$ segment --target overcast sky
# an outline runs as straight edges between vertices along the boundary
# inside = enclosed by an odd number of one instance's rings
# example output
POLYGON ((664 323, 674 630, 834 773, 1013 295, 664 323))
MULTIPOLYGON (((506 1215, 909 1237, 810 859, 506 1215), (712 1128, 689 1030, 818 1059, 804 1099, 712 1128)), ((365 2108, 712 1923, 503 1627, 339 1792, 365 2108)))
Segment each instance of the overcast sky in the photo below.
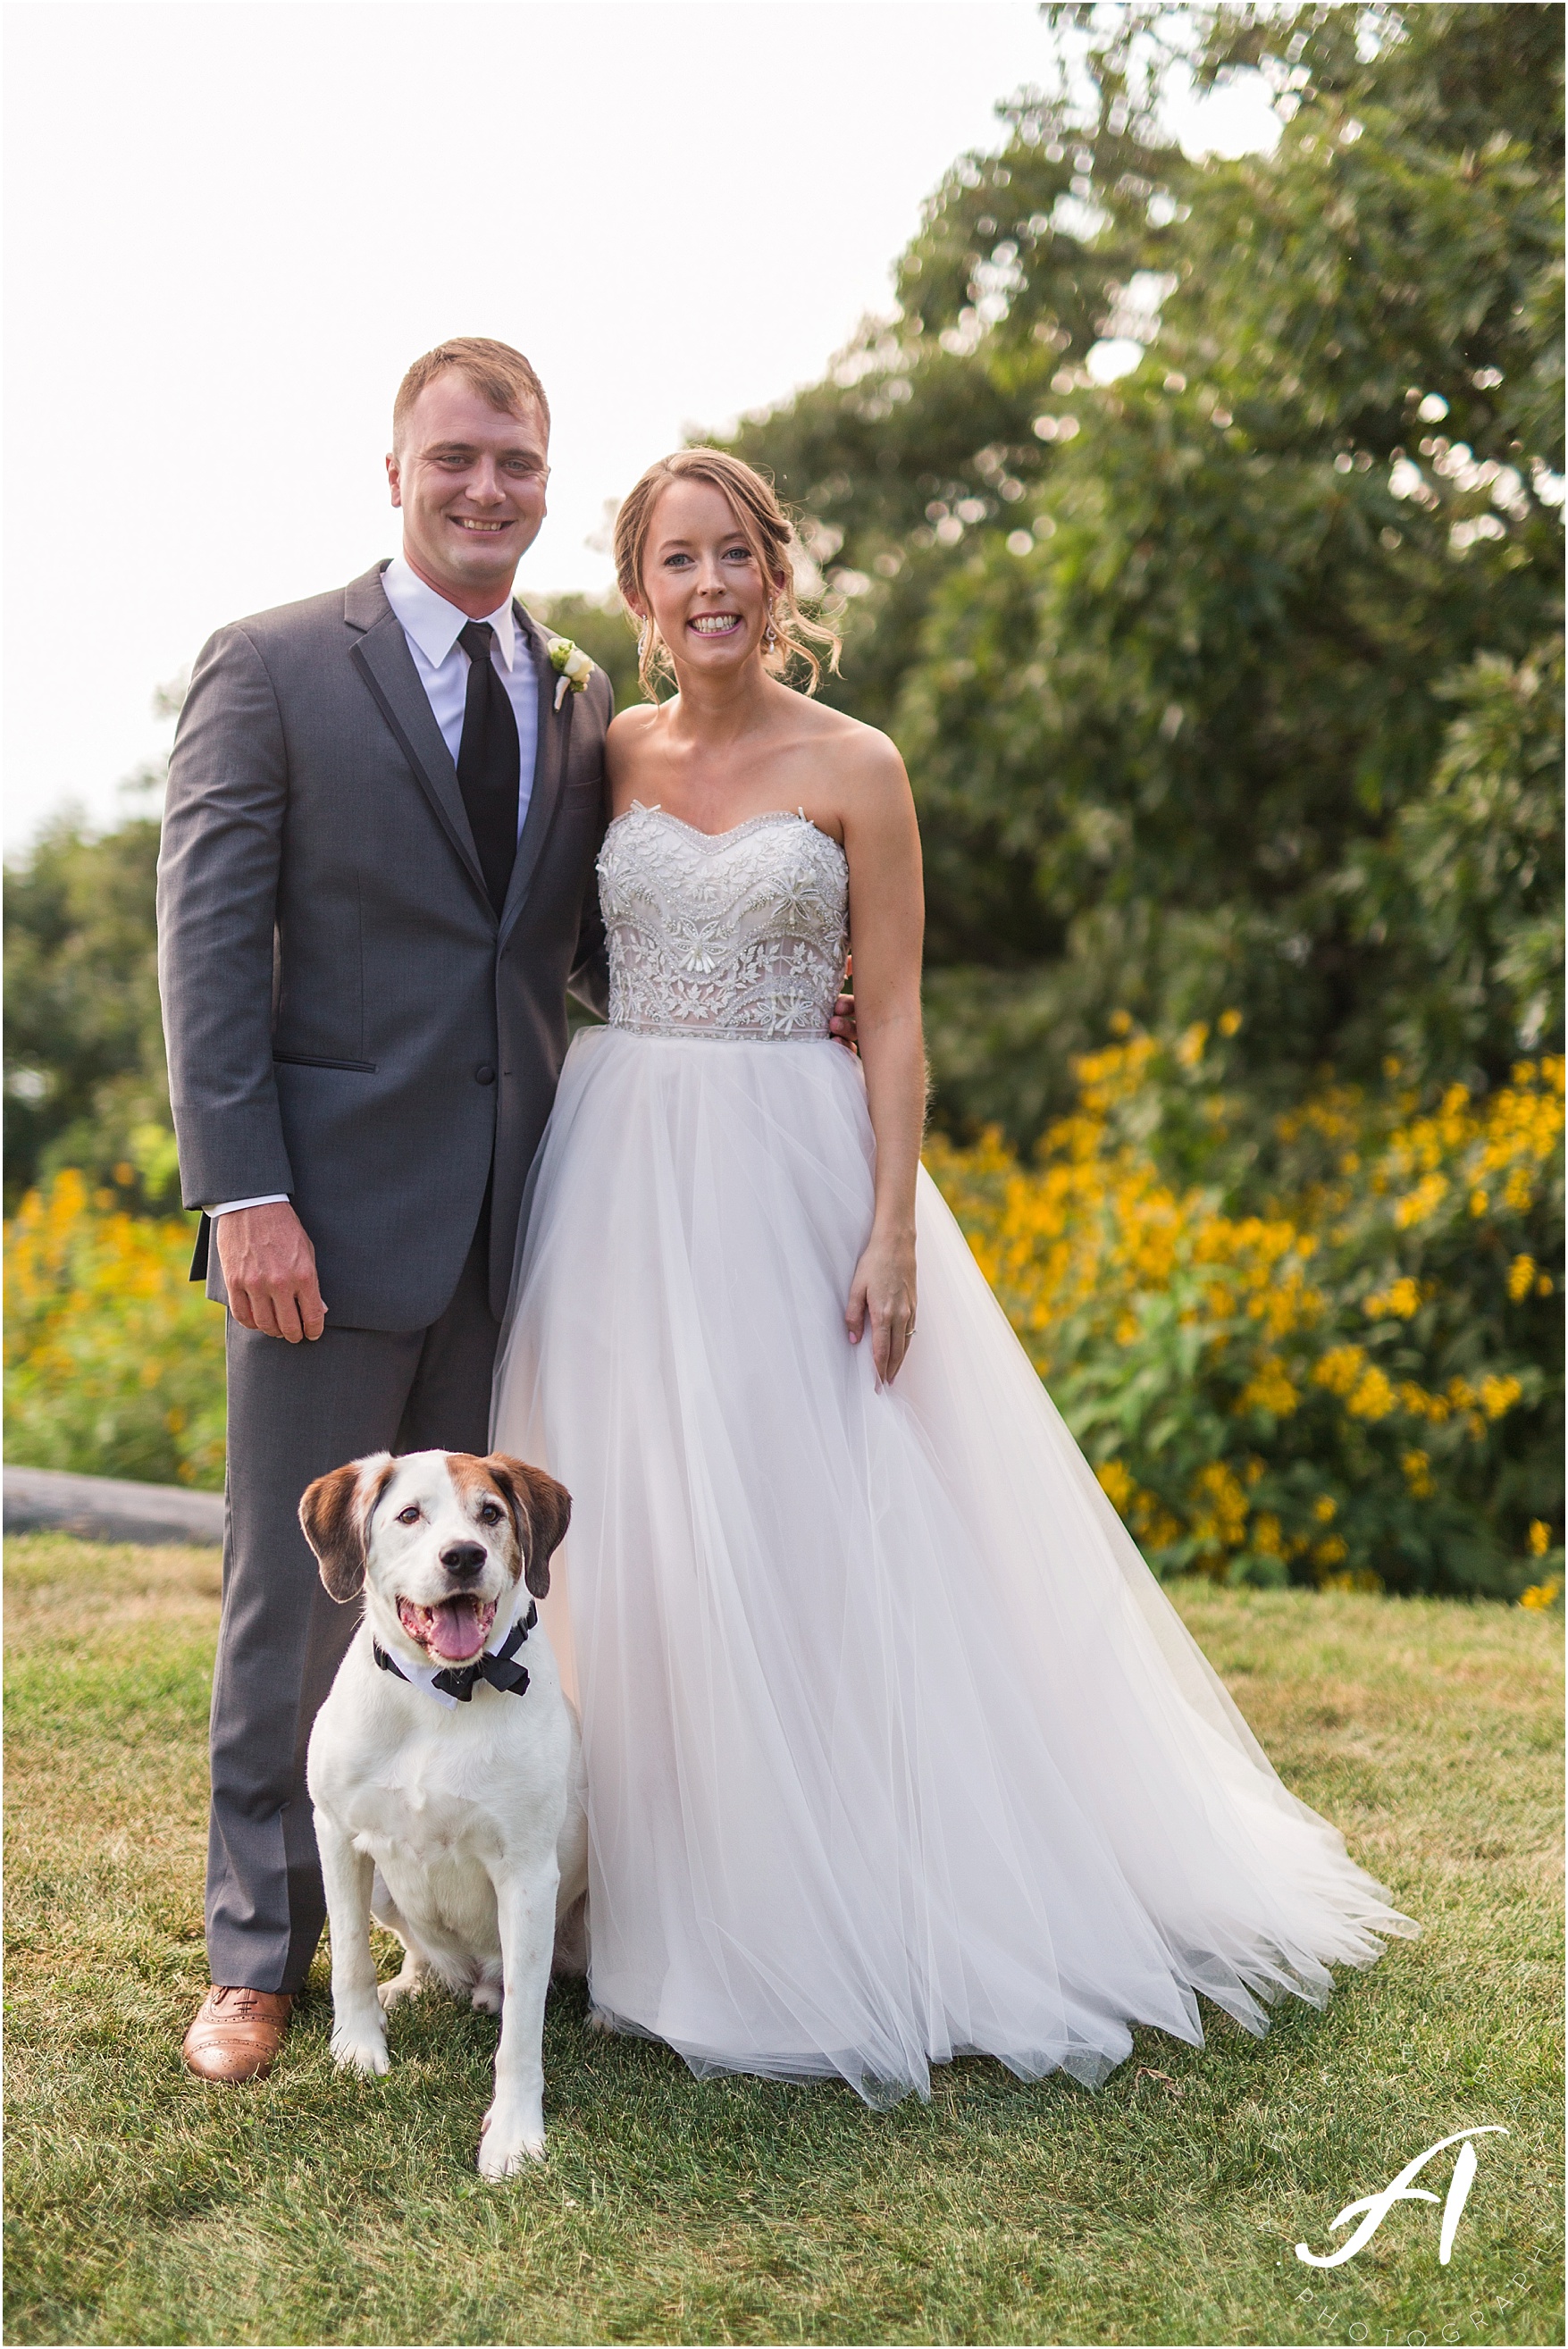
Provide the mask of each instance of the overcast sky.
MULTIPOLYGON (((522 592, 608 585, 608 560, 585 543, 645 464, 696 427, 715 428, 814 378, 866 312, 890 305, 892 262, 917 226, 921 203, 961 150, 996 140, 995 101, 1045 72, 1046 32, 1028 0, 21 0, 7 15, 7 205, 5 725, 7 845, 14 853, 63 801, 113 822, 122 777, 169 743, 150 702, 219 622, 343 582, 397 547, 382 467, 392 391, 409 359, 450 333, 488 333, 516 344, 540 368, 554 409, 551 515, 519 578, 522 592)), ((1191 128, 1208 143, 1239 147, 1259 134, 1259 104, 1238 94, 1191 128)))

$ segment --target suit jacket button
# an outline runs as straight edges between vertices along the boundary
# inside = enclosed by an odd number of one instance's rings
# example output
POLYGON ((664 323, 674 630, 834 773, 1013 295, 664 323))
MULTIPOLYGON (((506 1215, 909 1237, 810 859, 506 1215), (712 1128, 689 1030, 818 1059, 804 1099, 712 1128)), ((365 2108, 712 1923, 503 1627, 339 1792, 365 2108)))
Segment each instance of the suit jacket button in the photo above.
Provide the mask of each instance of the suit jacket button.
POLYGON ((488 1062, 480 1062, 474 1071, 475 1079, 481 1085, 488 1086, 495 1081, 496 1072, 494 1067, 488 1062))

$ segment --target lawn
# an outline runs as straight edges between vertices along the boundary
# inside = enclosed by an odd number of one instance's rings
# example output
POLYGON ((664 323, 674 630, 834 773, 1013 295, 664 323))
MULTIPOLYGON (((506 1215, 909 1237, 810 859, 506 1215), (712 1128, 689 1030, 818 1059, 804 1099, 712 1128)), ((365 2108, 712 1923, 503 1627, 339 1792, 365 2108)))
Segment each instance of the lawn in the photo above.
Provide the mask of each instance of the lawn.
MULTIPOLYGON (((249 2091, 204 2088, 181 2072, 178 2042, 205 1979, 201 1928, 205 1723, 218 1585, 213 1552, 110 1548, 38 1536, 13 1542, 7 1565, 7 2339, 22 2342, 556 2342, 1549 2343, 1561 2333, 1560 1623, 1517 1609, 1324 1593, 1180 1589, 1178 1602, 1291 1785, 1342 1825, 1355 1851, 1428 1929, 1367 1976, 1349 1976, 1326 2015, 1293 2003, 1261 2044, 1218 2017, 1203 2052, 1144 2033, 1133 2059, 1096 2095, 1059 2080, 1026 2085, 980 2060, 939 2074, 931 2101, 874 2116, 843 2089, 696 2080, 655 2044, 590 2037, 580 1988, 552 1994, 546 2045, 550 2158, 524 2180, 482 2188, 471 2168, 496 2026, 439 1996, 395 2015, 391 2076, 370 2084, 333 2073, 323 1961, 273 2077, 249 2091), (1511 2133, 1488 2138, 1449 2267, 1438 2265, 1438 2210, 1406 2202, 1347 2267, 1309 2271, 1291 2247, 1332 2248, 1328 2221, 1442 2136, 1486 2122, 1511 2133)), ((1446 2193, 1449 2155, 1419 2181, 1446 2193)))

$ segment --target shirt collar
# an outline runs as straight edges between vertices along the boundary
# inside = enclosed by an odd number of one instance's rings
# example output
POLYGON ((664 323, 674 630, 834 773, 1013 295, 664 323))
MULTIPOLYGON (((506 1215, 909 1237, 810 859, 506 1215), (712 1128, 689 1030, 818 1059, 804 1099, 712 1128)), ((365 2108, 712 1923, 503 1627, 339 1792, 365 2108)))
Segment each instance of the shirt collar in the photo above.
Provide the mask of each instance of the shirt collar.
MULTIPOLYGON (((469 616, 444 599, 399 554, 382 574, 382 589, 407 635, 412 638, 431 667, 438 667, 448 658, 469 616)), ((485 616, 494 632, 503 665, 510 672, 517 656, 517 632, 512 604, 510 596, 495 612, 485 616)))

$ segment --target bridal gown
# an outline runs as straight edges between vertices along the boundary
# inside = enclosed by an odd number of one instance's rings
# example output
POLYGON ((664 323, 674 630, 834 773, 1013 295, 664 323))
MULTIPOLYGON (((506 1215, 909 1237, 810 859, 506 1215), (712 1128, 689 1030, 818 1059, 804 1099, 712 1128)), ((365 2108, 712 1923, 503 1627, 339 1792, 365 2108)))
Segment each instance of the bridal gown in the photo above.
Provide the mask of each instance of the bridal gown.
POLYGON ((1287 1792, 1121 1526, 1012 1332, 934 1185, 922 1173, 917 1201, 919 1331, 894 1385, 878 1385, 869 1342, 848 1342, 844 1304, 872 1216, 874 1144, 860 1063, 827 1035, 847 946, 845 854, 800 814, 767 813, 715 836, 636 804, 609 827, 598 868, 612 972, 609 1024, 575 1038, 537 1162, 497 1381, 493 1441, 560 1477, 574 1508, 543 1617, 583 1718, 591 1830, 591 1994, 608 2020, 669 2043, 695 2070, 844 2078, 874 2105, 928 2091, 931 2064, 981 2051, 1028 2077, 1058 2068, 1094 2085, 1129 2054, 1137 2023, 1201 2044, 1200 1992, 1257 2033, 1282 1992, 1323 2004, 1335 1964, 1369 1965, 1387 1935, 1415 1933, 1326 1823, 1287 1792))

